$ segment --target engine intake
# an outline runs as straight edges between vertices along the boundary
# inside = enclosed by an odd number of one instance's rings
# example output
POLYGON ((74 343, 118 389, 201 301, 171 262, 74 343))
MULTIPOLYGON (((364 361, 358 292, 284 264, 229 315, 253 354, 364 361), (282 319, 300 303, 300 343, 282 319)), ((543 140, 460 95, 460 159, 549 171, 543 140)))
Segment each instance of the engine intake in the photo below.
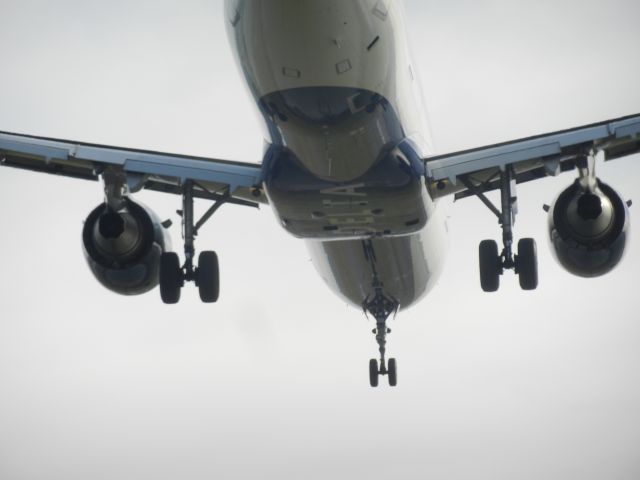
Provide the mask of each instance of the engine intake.
POLYGON ((619 194, 606 184, 598 180, 595 192, 587 191, 577 179, 574 184, 560 193, 549 213, 549 237, 553 252, 561 265, 571 273, 583 277, 595 277, 603 275, 612 270, 622 259, 625 250, 629 225, 629 214, 627 206, 619 194))
POLYGON ((111 291, 125 295, 137 295, 145 293, 155 287, 159 281, 159 260, 162 253, 170 248, 170 239, 154 212, 141 204, 126 198, 124 208, 116 212, 109 209, 106 204, 101 204, 91 212, 85 222, 82 235, 85 258, 93 274, 100 283, 111 291))

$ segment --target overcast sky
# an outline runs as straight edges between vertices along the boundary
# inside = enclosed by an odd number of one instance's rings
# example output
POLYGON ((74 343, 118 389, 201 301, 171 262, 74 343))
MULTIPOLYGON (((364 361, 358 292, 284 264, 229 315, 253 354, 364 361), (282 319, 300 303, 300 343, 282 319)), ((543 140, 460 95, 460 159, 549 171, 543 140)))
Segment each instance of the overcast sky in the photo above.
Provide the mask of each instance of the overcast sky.
MULTIPOLYGON (((311 265, 303 243, 286 235, 269 212, 225 206, 203 230, 196 247, 217 250, 221 258, 222 292, 218 305, 202 305, 193 286, 185 289, 179 306, 162 305, 157 289, 145 296, 125 299, 106 290, 93 279, 82 257, 80 234, 84 218, 103 198, 98 184, 0 168, 0 202, 2 214, 0 290, 0 477, 13 480, 128 479, 434 479, 438 480, 555 479, 640 479, 640 322, 637 281, 640 264, 640 242, 633 236, 625 262, 610 275, 590 281, 571 276, 553 262, 546 243, 546 216, 541 208, 574 179, 571 174, 521 186, 516 236, 534 236, 539 244, 540 288, 534 292, 520 292, 515 276, 506 273, 498 294, 480 292, 476 254, 479 240, 501 237, 495 218, 479 201, 469 200, 449 206, 451 246, 447 267, 437 288, 421 303, 392 322, 388 350, 399 361, 399 387, 368 387, 367 362, 378 353, 369 322, 326 289, 311 265)), ((144 1, 0 0, 0 130, 125 146, 257 162, 263 149, 259 123, 227 47, 220 0, 144 1)), ((405 2, 410 39, 423 85, 436 146, 439 153, 532 135, 640 112, 639 2, 635 0, 462 1, 411 0, 405 2)), ((640 159, 638 155, 598 167, 602 178, 626 197, 640 201, 640 159)), ((175 218, 180 198, 142 191, 138 197, 164 218, 175 218)), ((171 232, 179 248, 178 221, 171 232)))

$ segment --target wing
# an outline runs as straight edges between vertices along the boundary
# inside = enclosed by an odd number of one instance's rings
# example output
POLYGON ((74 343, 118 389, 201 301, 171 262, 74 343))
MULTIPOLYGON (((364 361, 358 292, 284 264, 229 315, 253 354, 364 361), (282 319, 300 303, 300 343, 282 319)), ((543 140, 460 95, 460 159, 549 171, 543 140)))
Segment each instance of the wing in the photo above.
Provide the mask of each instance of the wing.
POLYGON ((261 182, 261 166, 257 164, 226 161, 222 160, 132 149, 121 148, 9 133, 0 132, 0 165, 90 180, 98 180, 101 173, 108 167, 119 167, 126 175, 128 187, 132 193, 143 188, 152 190, 178 194, 181 193, 181 185, 187 180, 194 180, 194 197, 214 199, 231 196, 227 202, 257 207, 257 203, 266 203, 266 199, 257 187, 261 182))
POLYGON ((605 160, 610 160, 640 152, 640 114, 638 114, 571 129, 454 153, 425 158, 427 181, 433 196, 440 197, 452 194, 458 199, 500 188, 500 171, 510 164, 513 168, 516 183, 522 183, 576 168, 576 164, 595 150, 604 152, 605 160))

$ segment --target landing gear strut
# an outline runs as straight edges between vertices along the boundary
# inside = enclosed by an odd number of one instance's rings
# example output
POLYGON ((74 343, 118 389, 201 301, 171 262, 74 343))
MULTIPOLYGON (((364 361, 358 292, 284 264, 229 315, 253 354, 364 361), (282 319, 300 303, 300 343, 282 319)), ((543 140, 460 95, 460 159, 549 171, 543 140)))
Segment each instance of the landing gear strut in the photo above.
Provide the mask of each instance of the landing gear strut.
POLYGON ((362 241, 364 256, 371 267, 373 278, 372 288, 374 293, 368 296, 362 305, 365 315, 370 314, 376 319, 376 327, 372 331, 375 335, 376 340, 378 344, 380 356, 379 360, 371 359, 369 363, 369 374, 370 384, 373 388, 378 386, 380 375, 388 375, 388 378, 390 386, 396 386, 397 382, 397 363, 394 357, 386 361, 386 336, 391 333, 391 329, 386 326, 386 322, 390 315, 394 314, 398 311, 399 305, 398 301, 385 293, 383 283, 379 280, 376 264, 377 260, 372 240, 362 241))
POLYGON ((464 177, 462 181, 469 190, 481 199, 498 218, 502 229, 503 251, 498 255, 498 244, 493 240, 483 240, 479 246, 479 260, 481 288, 486 292, 496 292, 499 287, 500 277, 505 270, 512 269, 518 275, 521 288, 525 290, 535 290, 538 284, 537 253, 535 240, 531 238, 524 238, 518 241, 517 254, 513 253, 513 228, 517 211, 517 197, 515 193, 515 180, 512 166, 507 166, 500 172, 501 192, 501 210, 497 209, 484 195, 481 190, 464 177))
POLYGON ((386 353, 386 336, 392 332, 386 325, 386 321, 390 315, 397 311, 399 305, 397 301, 385 295, 382 284, 376 277, 374 280, 374 295, 364 303, 363 307, 366 313, 370 313, 376 320, 376 328, 372 330, 378 344, 380 356, 380 360, 371 359, 369 363, 369 374, 370 384, 373 388, 378 386, 380 375, 388 375, 388 378, 390 386, 396 386, 397 382, 397 363, 395 358, 390 358, 387 362, 385 357, 386 353))
POLYGON ((160 261, 160 291, 163 302, 169 304, 174 304, 179 301, 181 290, 185 283, 193 281, 198 287, 201 300, 206 303, 212 303, 217 301, 219 296, 219 267, 217 254, 212 251, 204 251, 199 254, 197 267, 194 266, 195 248, 195 239, 201 226, 226 202, 226 196, 215 202, 198 222, 194 224, 194 181, 186 181, 183 188, 183 209, 178 212, 182 217, 182 226, 184 243, 185 263, 181 267, 177 252, 163 252, 160 261))

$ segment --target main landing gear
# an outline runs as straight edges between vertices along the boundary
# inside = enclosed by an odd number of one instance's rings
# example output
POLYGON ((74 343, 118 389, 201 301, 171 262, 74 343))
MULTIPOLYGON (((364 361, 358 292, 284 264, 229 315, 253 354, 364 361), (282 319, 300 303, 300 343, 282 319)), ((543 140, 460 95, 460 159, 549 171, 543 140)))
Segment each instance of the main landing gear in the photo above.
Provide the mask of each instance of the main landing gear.
POLYGON ((194 181, 187 181, 184 186, 183 197, 183 210, 178 212, 182 217, 182 223, 185 257, 185 263, 181 267, 178 254, 174 252, 164 252, 160 259, 160 291, 163 302, 167 304, 174 304, 179 301, 181 290, 185 283, 192 281, 197 285, 201 300, 206 303, 212 303, 217 301, 219 296, 219 267, 217 254, 212 251, 204 251, 199 254, 197 266, 194 266, 195 248, 194 244, 198 231, 215 212, 226 201, 225 197, 217 201, 204 215, 201 220, 194 224, 194 181))
POLYGON ((517 197, 515 193, 515 183, 513 169, 510 165, 500 172, 501 188, 501 212, 483 195, 482 190, 470 183, 468 179, 462 179, 470 191, 477 195, 498 218, 502 229, 503 249, 501 253, 498 252, 498 244, 493 240, 483 240, 479 246, 480 287, 486 292, 496 292, 499 287, 500 277, 505 270, 512 269, 518 275, 520 287, 524 290, 535 290, 538 285, 537 252, 535 240, 531 238, 524 238, 518 241, 517 254, 513 253, 513 228, 517 211, 517 197))

